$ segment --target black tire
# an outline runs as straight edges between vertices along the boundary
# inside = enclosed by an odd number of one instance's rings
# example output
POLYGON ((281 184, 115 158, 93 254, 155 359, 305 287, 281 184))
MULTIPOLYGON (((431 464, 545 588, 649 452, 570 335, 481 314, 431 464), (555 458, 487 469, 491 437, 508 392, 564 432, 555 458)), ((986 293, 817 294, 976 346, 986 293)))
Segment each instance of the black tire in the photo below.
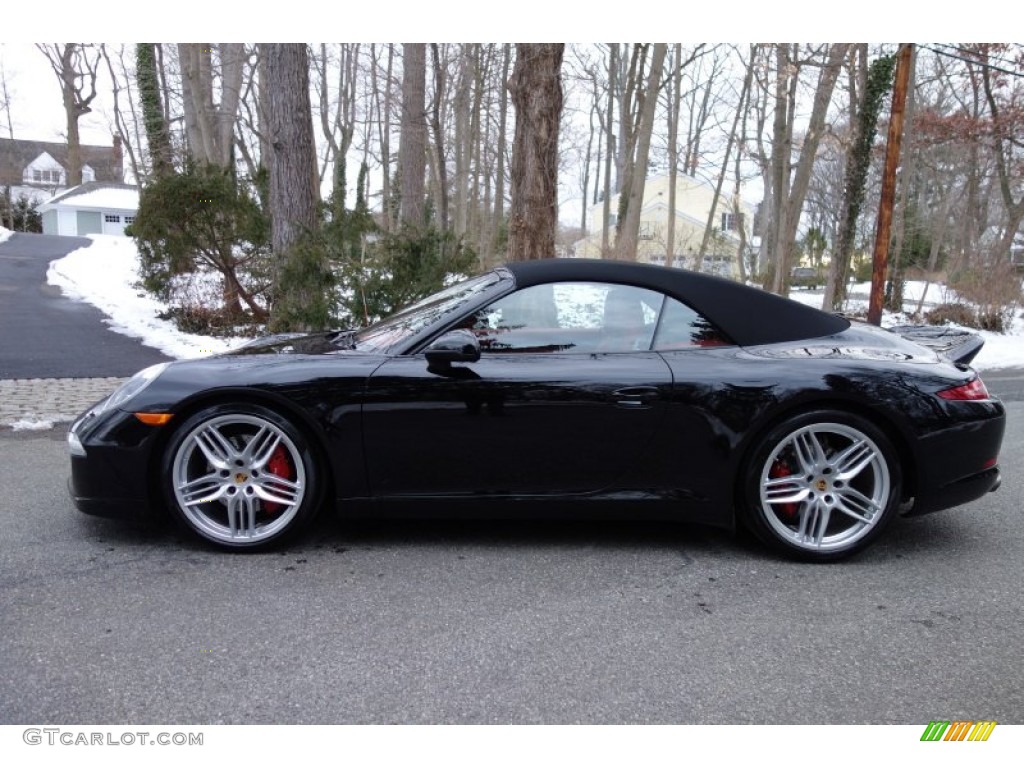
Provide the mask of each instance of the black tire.
POLYGON ((740 504, 741 522, 762 542, 796 559, 819 562, 836 561, 860 551, 877 538, 895 515, 900 504, 902 476, 900 462, 889 438, 869 420, 852 413, 834 410, 818 410, 790 417, 769 430, 755 445, 741 471, 742 486, 740 504))
POLYGON ((282 415, 257 404, 215 404, 196 413, 180 424, 164 451, 161 476, 163 495, 175 521, 191 532, 221 548, 233 550, 258 550, 281 544, 311 521, 319 508, 321 483, 316 459, 302 431, 282 415))

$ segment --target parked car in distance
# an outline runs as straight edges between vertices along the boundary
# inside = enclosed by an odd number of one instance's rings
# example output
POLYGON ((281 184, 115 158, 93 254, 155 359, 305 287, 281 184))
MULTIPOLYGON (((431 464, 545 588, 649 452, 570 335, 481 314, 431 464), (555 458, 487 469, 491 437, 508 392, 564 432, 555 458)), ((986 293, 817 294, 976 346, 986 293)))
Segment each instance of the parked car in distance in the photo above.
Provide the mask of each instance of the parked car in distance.
POLYGON ((794 288, 803 287, 810 289, 815 289, 824 282, 820 277, 817 269, 810 267, 796 267, 792 269, 790 279, 790 286, 794 288))

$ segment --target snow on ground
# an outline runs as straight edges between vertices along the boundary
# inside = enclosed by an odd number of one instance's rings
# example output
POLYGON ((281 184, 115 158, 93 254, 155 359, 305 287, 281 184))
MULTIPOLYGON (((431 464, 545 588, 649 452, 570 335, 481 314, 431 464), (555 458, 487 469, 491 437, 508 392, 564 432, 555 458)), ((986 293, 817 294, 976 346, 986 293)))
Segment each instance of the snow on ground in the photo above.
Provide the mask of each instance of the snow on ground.
POLYGON ((242 338, 226 339, 180 332, 171 320, 161 320, 157 315, 165 311, 166 307, 138 286, 138 255, 133 239, 108 235, 90 235, 92 245, 72 252, 63 258, 51 262, 47 275, 48 284, 59 286, 68 297, 90 303, 107 315, 111 330, 128 336, 140 338, 141 342, 175 358, 192 358, 225 351, 246 341, 242 338))
POLYGON ((11 237, 14 233, 12 231, 0 226, 0 244, 6 240, 11 237))
POLYGON ((55 422, 68 421, 73 421, 75 417, 71 416, 54 414, 43 417, 27 416, 14 421, 10 425, 13 431, 35 431, 48 430, 53 428, 55 422))
MULTIPOLYGON (((48 283, 59 286, 68 296, 93 304, 109 317, 108 323, 114 331, 138 338, 174 358, 191 358, 225 351, 244 342, 244 338, 223 339, 178 331, 173 322, 160 319, 156 316, 167 308, 136 285, 139 281, 137 270, 138 257, 133 239, 123 237, 91 235, 92 244, 50 264, 48 283)), ((1019 310, 1008 334, 977 331, 985 340, 985 345, 973 364, 979 371, 1010 367, 1024 367, 1024 318, 1019 310)), ((944 286, 937 284, 927 285, 921 281, 910 281, 905 285, 905 314, 885 313, 882 323, 884 327, 911 322, 906 316, 915 311, 923 292, 925 296, 924 309, 955 298, 944 286)), ((852 286, 848 312, 866 312, 870 283, 859 283, 852 286)), ((822 291, 797 289, 790 292, 790 299, 821 309, 822 291)), ((0 230, 0 240, 4 239, 7 230, 0 230)))

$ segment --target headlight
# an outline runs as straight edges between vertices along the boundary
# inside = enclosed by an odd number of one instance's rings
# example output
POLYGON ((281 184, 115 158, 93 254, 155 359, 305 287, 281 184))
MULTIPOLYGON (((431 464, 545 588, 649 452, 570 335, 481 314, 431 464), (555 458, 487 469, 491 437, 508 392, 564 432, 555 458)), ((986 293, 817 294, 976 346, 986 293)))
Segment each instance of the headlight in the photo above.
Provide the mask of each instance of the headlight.
POLYGON ((115 391, 101 404, 95 410, 96 412, 105 411, 119 407, 141 392, 165 370, 170 365, 169 361, 151 366, 139 372, 115 391))
POLYGON ((72 427, 67 436, 67 440, 70 454, 75 456, 83 457, 87 455, 85 450, 79 438, 72 427))

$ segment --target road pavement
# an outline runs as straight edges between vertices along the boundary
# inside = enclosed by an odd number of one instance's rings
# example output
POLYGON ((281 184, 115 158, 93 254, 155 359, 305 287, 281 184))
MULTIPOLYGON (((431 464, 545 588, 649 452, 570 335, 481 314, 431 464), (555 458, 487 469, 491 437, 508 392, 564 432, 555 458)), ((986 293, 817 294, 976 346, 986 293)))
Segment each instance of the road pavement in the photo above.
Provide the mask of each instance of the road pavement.
POLYGON ((669 524, 407 523, 344 523, 326 516, 286 551, 243 555, 217 552, 167 527, 143 528, 77 514, 63 487, 69 464, 61 430, 0 435, 0 723, 889 723, 922 724, 939 718, 1023 723, 1024 534, 1018 501, 1024 488, 1024 403, 1010 403, 1002 489, 962 508, 894 522, 881 541, 850 561, 832 565, 795 564, 721 531, 669 524))

